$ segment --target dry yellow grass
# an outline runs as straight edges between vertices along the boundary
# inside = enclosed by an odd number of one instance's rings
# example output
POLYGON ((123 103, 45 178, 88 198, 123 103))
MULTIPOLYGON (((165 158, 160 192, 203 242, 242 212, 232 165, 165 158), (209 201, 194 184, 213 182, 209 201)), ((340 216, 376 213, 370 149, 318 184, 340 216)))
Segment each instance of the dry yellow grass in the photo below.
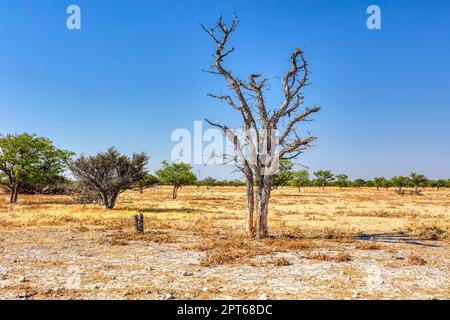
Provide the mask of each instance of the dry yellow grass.
MULTIPOLYGON (((18 204, 8 204, 6 195, 0 195, 0 274, 7 272, 5 281, 0 278, 0 297, 11 298, 26 285, 34 298, 102 298, 159 298, 169 294, 179 297, 200 299, 226 297, 257 298, 257 292, 270 283, 268 296, 274 298, 340 298, 351 297, 352 290, 348 286, 359 286, 358 282, 334 279, 333 287, 323 286, 320 279, 328 283, 324 274, 329 274, 328 265, 337 262, 342 270, 358 278, 366 274, 364 262, 370 261, 379 268, 401 268, 412 267, 416 268, 435 267, 445 274, 450 227, 450 190, 424 190, 419 197, 412 194, 398 195, 392 190, 330 188, 323 190, 316 188, 303 188, 301 192, 291 187, 274 190, 269 213, 270 238, 262 240, 249 239, 244 235, 245 195, 244 188, 235 187, 207 188, 189 187, 181 189, 177 200, 172 200, 170 187, 158 187, 143 192, 127 192, 121 196, 115 210, 106 210, 99 206, 74 204, 67 196, 20 196, 18 204), (46 294, 36 270, 52 270, 53 280, 63 276, 63 269, 85 260, 96 267, 82 272, 84 281, 106 287, 102 294, 87 284, 83 285, 84 290, 61 290, 46 294), (295 276, 290 280, 277 276, 277 284, 271 279, 274 266, 295 270, 302 269, 304 273, 320 275, 314 280, 295 276), (259 274, 263 275, 245 290, 235 289, 240 277, 230 278, 233 273, 246 274, 245 268, 260 268, 259 274), (138 284, 113 280, 117 284, 111 288, 111 274, 119 270, 138 277, 138 284), (145 213, 145 234, 139 234, 133 231, 133 215, 137 212, 145 213), (280 283, 301 281, 309 285, 295 294, 287 292, 280 283), (195 278, 195 284, 183 285, 188 278, 179 276, 180 269, 193 269, 202 274, 195 278), (156 280, 146 279, 148 264, 160 269, 156 280), (35 278, 29 283, 17 283, 16 277, 25 273, 35 278), (217 274, 211 275, 209 269, 218 270, 217 274)), ((415 297, 407 288, 395 291, 400 298, 415 297)), ((391 292, 371 292, 368 297, 388 297, 391 292)), ((441 282, 441 291, 436 290, 438 296, 449 298, 448 289, 442 288, 441 282)), ((419 297, 427 296, 430 290, 425 288, 419 297)))

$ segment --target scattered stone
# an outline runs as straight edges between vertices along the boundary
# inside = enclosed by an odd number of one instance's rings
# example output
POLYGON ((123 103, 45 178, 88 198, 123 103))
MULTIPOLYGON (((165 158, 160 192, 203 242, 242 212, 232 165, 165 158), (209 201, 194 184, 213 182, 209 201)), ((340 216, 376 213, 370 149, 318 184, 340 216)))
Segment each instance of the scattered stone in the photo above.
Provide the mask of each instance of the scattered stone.
POLYGON ((22 292, 19 294, 19 298, 22 299, 24 299, 25 300, 29 298, 29 296, 27 292, 22 292))
POLYGON ((111 278, 112 280, 116 280, 117 278, 118 277, 113 275, 111 278))
POLYGON ((207 292, 208 290, 208 288, 207 287, 203 287, 202 290, 202 291, 207 292))
POLYGON ((168 300, 170 300, 175 298, 173 294, 172 293, 168 293, 165 295, 165 299, 168 300))
POLYGON ((52 290, 56 293, 57 293, 63 290, 64 290, 64 286, 60 285, 56 287, 52 290))
POLYGON ((182 276, 191 276, 194 274, 191 272, 187 271, 183 271, 182 274, 182 276))
POLYGON ((344 271, 340 271, 339 275, 342 276, 344 275, 344 271))
POLYGON ((261 294, 260 296, 259 294, 258 300, 267 300, 267 298, 266 294, 261 294))
POLYGON ((149 289, 147 289, 146 292, 146 294, 150 294, 153 292, 149 289))
POLYGON ((128 296, 130 294, 129 290, 127 290, 124 292, 124 296, 128 296))
POLYGON ((52 290, 51 289, 46 289, 43 293, 43 294, 47 295, 52 293, 52 290))
POLYGON ((28 282, 28 279, 24 276, 22 277, 21 277, 19 281, 22 282, 28 282))
POLYGON ((95 289, 97 290, 101 288, 100 287, 99 285, 95 285, 94 288, 95 289))
POLYGON ((353 293, 352 298, 356 299, 360 297, 360 294, 357 290, 353 290, 353 293))
POLYGON ((151 267, 146 267, 145 270, 148 271, 153 271, 153 268, 151 267))

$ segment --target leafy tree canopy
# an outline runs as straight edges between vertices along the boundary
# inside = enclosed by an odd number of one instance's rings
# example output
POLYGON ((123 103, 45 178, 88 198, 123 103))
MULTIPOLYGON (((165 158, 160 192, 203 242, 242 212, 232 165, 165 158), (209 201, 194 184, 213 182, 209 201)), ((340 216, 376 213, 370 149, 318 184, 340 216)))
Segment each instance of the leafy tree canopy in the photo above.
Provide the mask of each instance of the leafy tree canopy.
POLYGON ((184 163, 173 163, 169 164, 166 160, 162 162, 163 167, 156 172, 156 174, 161 183, 167 185, 171 185, 174 187, 173 192, 173 199, 175 199, 177 195, 177 191, 180 187, 193 184, 197 181, 197 177, 195 175, 192 171, 191 165, 184 163))
POLYGON ((11 192, 11 202, 16 202, 19 188, 21 184, 41 184, 52 183, 55 181, 60 181, 66 165, 74 153, 72 152, 56 148, 50 139, 26 133, 22 134, 10 134, 0 137, 0 182, 7 190, 11 192))

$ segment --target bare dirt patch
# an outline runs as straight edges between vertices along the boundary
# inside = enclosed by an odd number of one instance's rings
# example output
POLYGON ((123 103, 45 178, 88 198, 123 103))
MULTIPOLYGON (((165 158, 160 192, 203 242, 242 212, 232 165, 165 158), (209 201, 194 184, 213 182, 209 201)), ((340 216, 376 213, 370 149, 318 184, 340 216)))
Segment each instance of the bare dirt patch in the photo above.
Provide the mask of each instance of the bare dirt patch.
POLYGON ((143 195, 131 191, 122 195, 115 210, 109 211, 94 205, 76 205, 64 196, 22 196, 16 205, 8 205, 6 196, 0 196, 0 299, 135 299, 206 299, 233 298, 256 299, 262 295, 272 299, 298 299, 313 298, 354 299, 377 298, 409 299, 450 298, 449 212, 450 190, 425 190, 419 198, 413 195, 398 195, 392 191, 367 189, 305 188, 299 193, 297 189, 285 188, 275 190, 269 216, 271 237, 262 241, 244 237, 245 193, 242 188, 183 188, 175 202, 170 197, 170 188, 160 187, 148 190, 143 195), (140 234, 133 231, 133 215, 139 211, 145 215, 145 234, 140 234))

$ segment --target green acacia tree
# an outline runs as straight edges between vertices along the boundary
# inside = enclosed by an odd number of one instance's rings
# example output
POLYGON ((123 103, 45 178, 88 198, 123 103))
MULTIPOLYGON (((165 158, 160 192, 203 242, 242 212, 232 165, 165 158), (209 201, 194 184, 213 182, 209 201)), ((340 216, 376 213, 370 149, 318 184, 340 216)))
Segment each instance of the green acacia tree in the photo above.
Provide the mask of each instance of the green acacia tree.
POLYGON ((291 179, 292 186, 297 187, 299 192, 301 191, 301 187, 304 187, 310 184, 309 172, 308 171, 303 169, 304 170, 300 170, 293 172, 292 177, 292 181, 291 179))
POLYGON ((207 190, 208 190, 213 186, 217 185, 217 180, 211 177, 207 177, 200 181, 200 183, 201 185, 206 186, 207 190))
POLYGON ((426 176, 422 174, 419 174, 412 172, 409 177, 412 185, 413 185, 414 189, 416 194, 419 193, 418 189, 419 187, 423 187, 427 184, 428 180, 426 176))
POLYGON ((409 181, 408 177, 402 176, 396 176, 392 178, 391 179, 392 185, 396 187, 399 194, 403 193, 402 192, 402 188, 408 185, 409 181))
POLYGON ((335 176, 337 183, 340 188, 348 186, 349 182, 348 180, 348 176, 344 174, 339 174, 335 176))
POLYGON ((447 181, 443 179, 440 179, 436 181, 436 185, 438 190, 442 188, 446 188, 448 185, 447 186, 447 181))
POLYGON ((159 183, 159 179, 155 176, 147 172, 146 172, 142 178, 134 183, 135 188, 137 188, 140 192, 142 194, 144 190, 145 189, 150 188, 155 186, 159 183))
POLYGON ((171 185, 173 186, 172 198, 175 199, 177 198, 177 190, 183 186, 193 184, 197 181, 197 177, 193 174, 191 165, 184 163, 173 163, 169 164, 166 160, 162 162, 163 167, 156 172, 158 178, 162 184, 171 185))
POLYGON ((277 172, 273 175, 272 188, 278 188, 278 187, 287 185, 292 179, 293 175, 292 168, 293 168, 293 164, 290 160, 286 159, 280 159, 277 172))
POLYGON ((55 181, 60 181, 65 168, 73 153, 69 151, 56 148, 50 139, 26 133, 21 134, 10 134, 0 137, 0 184, 10 192, 10 203, 16 203, 21 184, 35 184, 39 183, 43 184, 55 181))
POLYGON ((321 170, 314 172, 315 177, 316 175, 317 181, 322 188, 323 190, 330 182, 334 181, 334 176, 331 171, 327 170, 321 170))
POLYGON ((387 192, 391 186, 392 188, 392 184, 393 185, 391 180, 390 179, 386 179, 386 180, 383 185, 383 186, 386 190, 387 192))
POLYGON ((384 187, 385 187, 386 182, 387 180, 383 177, 374 177, 373 179, 373 183, 376 188, 377 188, 377 192, 379 190, 379 188, 384 187))
POLYGON ((367 182, 363 179, 361 178, 357 178, 359 179, 355 179, 353 182, 353 185, 359 188, 364 186, 366 183, 367 182))

